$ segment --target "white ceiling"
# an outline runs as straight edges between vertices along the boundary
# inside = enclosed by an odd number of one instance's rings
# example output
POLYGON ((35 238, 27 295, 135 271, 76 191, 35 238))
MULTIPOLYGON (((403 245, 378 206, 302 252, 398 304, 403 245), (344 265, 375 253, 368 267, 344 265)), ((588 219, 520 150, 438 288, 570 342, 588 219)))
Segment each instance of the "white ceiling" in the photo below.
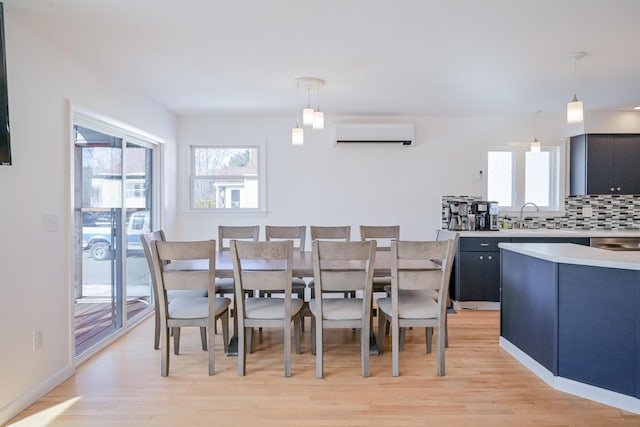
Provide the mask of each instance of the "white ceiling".
MULTIPOLYGON (((320 107, 328 114, 369 115, 488 115, 533 114, 538 110, 561 113, 575 91, 587 110, 628 110, 640 103, 640 0, 314 0, 4 0, 6 20, 25 15, 31 29, 133 88, 146 94, 177 114, 202 113, 243 113, 274 114, 296 110, 295 77, 314 76, 327 81, 320 91, 320 107), (577 62, 576 80, 570 52, 584 51, 588 54, 577 62)), ((306 103, 306 92, 301 92, 301 104, 306 103)))

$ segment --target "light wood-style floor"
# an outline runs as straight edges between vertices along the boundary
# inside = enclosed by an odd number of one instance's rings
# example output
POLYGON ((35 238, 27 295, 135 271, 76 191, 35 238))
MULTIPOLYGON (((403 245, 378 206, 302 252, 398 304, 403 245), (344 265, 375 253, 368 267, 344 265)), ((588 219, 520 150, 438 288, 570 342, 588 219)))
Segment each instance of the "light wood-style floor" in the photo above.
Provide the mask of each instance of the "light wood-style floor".
POLYGON ((219 426, 369 426, 640 426, 640 416, 553 390, 498 347, 499 311, 462 311, 449 317, 450 345, 446 353, 446 377, 436 377, 435 353, 425 355, 423 330, 408 331, 406 349, 400 357, 401 377, 392 378, 390 350, 379 356, 371 356, 371 378, 360 377, 358 339, 352 331, 330 330, 325 335, 325 379, 319 380, 314 376, 315 358, 309 354, 310 325, 303 337, 303 355, 292 354, 292 378, 283 377, 282 333, 265 329, 261 335, 254 336, 254 353, 248 356, 246 377, 238 377, 236 358, 223 355, 220 335, 216 347, 216 376, 208 376, 206 354, 201 348, 197 328, 184 328, 181 342, 182 354, 171 358, 170 377, 160 377, 160 352, 152 349, 153 319, 148 319, 143 324, 78 368, 76 375, 41 399, 8 424, 15 427, 32 426, 219 426), (42 421, 53 412, 60 412, 55 418, 47 422, 42 421))

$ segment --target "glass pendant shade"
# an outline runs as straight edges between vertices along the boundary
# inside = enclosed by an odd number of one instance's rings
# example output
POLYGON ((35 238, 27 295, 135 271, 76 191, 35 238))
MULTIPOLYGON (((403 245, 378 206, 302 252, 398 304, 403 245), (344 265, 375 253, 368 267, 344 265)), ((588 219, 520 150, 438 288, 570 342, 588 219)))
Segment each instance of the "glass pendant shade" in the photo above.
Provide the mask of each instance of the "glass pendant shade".
POLYGON ((531 153, 540 153, 541 149, 541 144, 536 138, 531 144, 531 145, 530 149, 531 153))
POLYGON ((314 112, 313 108, 309 107, 303 109, 303 124, 304 126, 308 126, 312 125, 313 122, 314 112))
POLYGON ((292 145, 297 146, 302 146, 304 143, 304 133, 303 128, 299 127, 299 125, 295 125, 298 127, 292 128, 292 145))
POLYGON ((577 98, 574 94, 573 100, 567 104, 567 124, 578 123, 583 123, 583 103, 577 99, 577 98))
POLYGON ((318 110, 319 111, 315 111, 313 115, 313 120, 312 125, 314 130, 323 130, 324 128, 324 113, 318 110))

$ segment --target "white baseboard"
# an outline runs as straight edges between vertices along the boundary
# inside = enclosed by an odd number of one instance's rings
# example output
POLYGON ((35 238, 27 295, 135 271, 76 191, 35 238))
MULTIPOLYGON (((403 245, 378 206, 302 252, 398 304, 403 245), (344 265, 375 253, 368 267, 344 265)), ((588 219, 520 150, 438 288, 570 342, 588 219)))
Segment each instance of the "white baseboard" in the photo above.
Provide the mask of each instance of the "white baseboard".
POLYGON ((554 375, 547 369, 517 347, 501 336, 499 339, 499 345, 508 353, 551 387, 557 390, 633 413, 640 414, 640 399, 630 396, 615 392, 554 375))
POLYGON ((3 425, 22 411, 41 398, 73 375, 74 371, 71 366, 66 366, 44 381, 33 387, 29 388, 29 390, 12 401, 2 408, 0 410, 0 425, 3 425))

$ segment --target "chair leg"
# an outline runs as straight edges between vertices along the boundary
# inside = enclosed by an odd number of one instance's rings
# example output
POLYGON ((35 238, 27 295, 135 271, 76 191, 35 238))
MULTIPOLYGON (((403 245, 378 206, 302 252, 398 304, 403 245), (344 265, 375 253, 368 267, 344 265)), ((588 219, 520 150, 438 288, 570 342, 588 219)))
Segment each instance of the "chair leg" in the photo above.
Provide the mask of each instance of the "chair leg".
POLYGON ((285 377, 291 377, 291 321, 285 322, 284 329, 284 371, 285 377))
POLYGON ((213 318, 209 318, 207 323, 207 327, 204 328, 200 327, 201 333, 204 329, 208 344, 207 346, 208 350, 208 373, 210 376, 215 374, 215 325, 216 321, 215 317, 213 318))
POLYGON ((246 364, 246 328, 244 328, 243 322, 239 322, 239 325, 237 333, 238 337, 238 348, 237 352, 238 366, 238 376, 245 376, 246 364))
POLYGON ((311 355, 316 355, 316 338, 315 331, 316 327, 315 322, 315 318, 313 315, 311 318, 311 346, 310 351, 311 355))
POLYGON ((203 352, 208 350, 207 341, 207 328, 205 327, 200 327, 201 340, 203 352))
MULTIPOLYGON (((426 351, 429 355, 432 351, 432 343, 433 331, 433 327, 427 327, 425 328, 426 342, 426 351)), ((438 334, 439 336, 440 334, 440 330, 438 334)))
POLYGON ((247 354, 251 354, 252 352, 252 336, 253 328, 246 328, 246 352, 247 354))
POLYGON ((229 341, 229 315, 228 310, 222 314, 221 319, 222 326, 223 340, 223 346, 225 354, 228 353, 229 341))
POLYGON ((170 353, 170 343, 169 328, 164 327, 161 330, 160 344, 161 348, 161 376, 165 377, 168 376, 169 371, 170 353))
POLYGON ((323 333, 321 319, 316 318, 315 327, 315 341, 316 363, 316 378, 323 379, 323 333))
POLYGON ((172 329, 174 340, 174 353, 175 355, 179 355, 180 341, 180 328, 177 327, 172 329))
POLYGON ((449 346, 448 326, 448 316, 449 315, 445 314, 445 326, 444 330, 445 340, 445 348, 448 348, 449 346))
POLYGON ((304 319, 305 318, 300 315, 298 315, 294 320, 294 335, 296 350, 296 354, 301 354, 301 328, 303 321, 304 323, 304 319))
POLYGON ((362 322, 363 325, 360 331, 361 333, 361 366, 362 376, 365 378, 369 377, 370 369, 369 363, 370 361, 370 328, 369 330, 370 320, 366 319, 362 322))
POLYGON ((445 326, 444 322, 442 320, 438 328, 437 339, 437 376, 445 376, 445 335, 446 334, 442 333, 445 326))
POLYGON ((398 323, 398 319, 391 318, 391 329, 392 351, 392 376, 396 377, 399 376, 399 362, 400 340, 400 333, 403 328, 399 328, 398 323))
POLYGON ((378 333, 376 336, 376 342, 379 350, 379 354, 383 354, 384 345, 385 329, 387 321, 386 315, 378 308, 378 333))
POLYGON ((160 315, 156 309, 155 315, 154 340, 154 349, 157 350, 160 348, 160 338, 161 328, 160 315))

